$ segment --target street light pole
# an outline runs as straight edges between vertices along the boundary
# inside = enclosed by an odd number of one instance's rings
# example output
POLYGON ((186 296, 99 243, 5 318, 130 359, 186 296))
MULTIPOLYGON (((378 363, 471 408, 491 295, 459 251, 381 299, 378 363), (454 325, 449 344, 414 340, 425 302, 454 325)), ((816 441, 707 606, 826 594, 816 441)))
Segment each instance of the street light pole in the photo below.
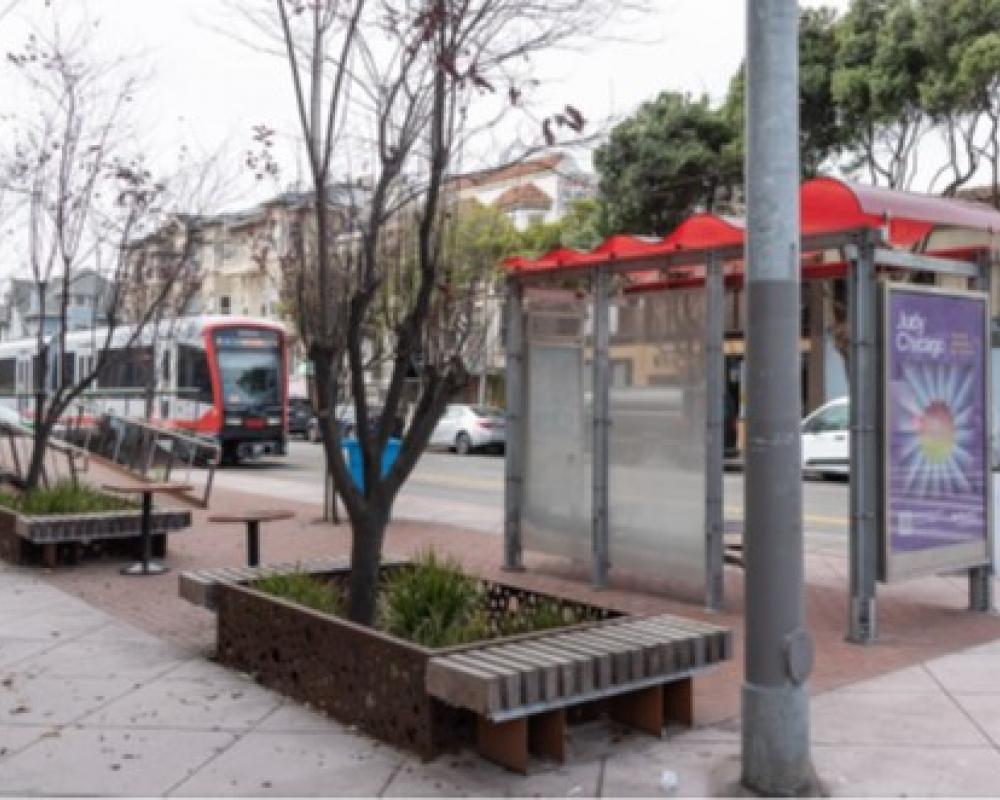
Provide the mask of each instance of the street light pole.
POLYGON ((748 430, 745 489, 746 631, 746 671, 742 694, 742 780, 746 787, 765 795, 793 795, 808 791, 813 778, 810 755, 807 679, 812 666, 813 646, 805 627, 800 452, 801 389, 800 326, 798 55, 798 3, 794 0, 747 0, 747 134, 746 165, 748 254, 747 277, 748 336, 747 357, 748 430))

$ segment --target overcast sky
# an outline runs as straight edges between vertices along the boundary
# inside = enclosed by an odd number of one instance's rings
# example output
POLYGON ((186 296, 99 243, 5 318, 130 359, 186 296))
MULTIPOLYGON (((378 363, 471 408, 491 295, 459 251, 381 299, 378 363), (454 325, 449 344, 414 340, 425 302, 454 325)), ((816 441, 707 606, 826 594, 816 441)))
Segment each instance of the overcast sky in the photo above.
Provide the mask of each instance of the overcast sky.
MULTIPOLYGON (((264 122, 286 134, 286 152, 293 150, 292 135, 296 135, 287 69, 280 60, 251 50, 217 31, 231 25, 223 0, 53 0, 69 11, 86 6, 91 17, 102 20, 94 42, 105 51, 139 54, 154 74, 140 97, 141 122, 151 150, 162 158, 173 155, 180 142, 208 152, 225 146, 236 170, 248 145, 251 126, 264 122)), ((707 94, 720 100, 744 53, 744 0, 651 0, 655 10, 647 17, 611 25, 603 37, 583 52, 560 53, 540 58, 535 67, 542 83, 540 107, 574 103, 593 121, 621 118, 664 89, 707 94)), ((22 0, 0 24, 0 45, 5 53, 22 42, 29 26, 42 24, 44 0, 22 0)), ((244 180, 230 206, 252 201, 266 189, 244 180)), ((849 0, 803 3, 844 8, 849 0)), ((0 108, 15 104, 14 96, 0 92, 0 108)), ((295 164, 285 164, 285 177, 294 178, 295 164)), ((479 166, 473 153, 465 157, 469 168, 479 166)), ((0 13, 11 0, 0 0, 0 13)), ((0 73, 4 80, 11 78, 9 71, 0 73)))

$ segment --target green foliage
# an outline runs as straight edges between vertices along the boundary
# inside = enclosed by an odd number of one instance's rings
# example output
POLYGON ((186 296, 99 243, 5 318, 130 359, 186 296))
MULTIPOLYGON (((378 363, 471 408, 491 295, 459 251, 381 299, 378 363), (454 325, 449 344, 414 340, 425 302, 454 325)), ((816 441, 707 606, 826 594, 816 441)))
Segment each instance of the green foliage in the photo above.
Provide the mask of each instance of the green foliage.
POLYGON ((339 615, 343 613, 344 606, 343 597, 335 585, 330 582, 308 573, 296 572, 297 573, 271 575, 258 581, 253 586, 258 590, 305 606, 321 612, 333 615, 339 615))
POLYGON ((400 570, 388 580, 381 599, 380 618, 381 627, 390 633, 429 647, 440 647, 459 644, 489 637, 489 628, 485 613, 484 593, 477 580, 463 574, 458 563, 450 559, 440 560, 432 550, 420 557, 412 568, 400 570))
POLYGON ((401 570, 389 579, 382 593, 379 626, 390 633, 429 647, 443 647, 576 624, 589 618, 587 614, 562 606, 554 600, 542 600, 524 605, 511 612, 490 619, 486 592, 478 580, 463 574, 458 563, 450 559, 440 560, 432 550, 420 557, 413 567, 401 570))
POLYGON ((609 211, 606 205, 597 199, 580 199, 572 203, 563 218, 559 220, 560 234, 560 242, 561 246, 583 250, 589 250, 595 247, 608 236, 616 232, 610 223, 609 211))
POLYGON ((586 250, 595 246, 614 230, 609 227, 605 207, 596 200, 585 199, 572 202, 565 215, 555 222, 533 222, 521 232, 504 212, 494 206, 487 206, 475 201, 464 203, 454 212, 454 222, 449 234, 449 248, 457 269, 468 271, 468 275, 487 275, 495 271, 502 260, 513 255, 536 257, 560 246, 586 250))
MULTIPOLYGON (((1000 18, 1000 0, 854 0, 842 16, 827 7, 801 10, 799 46, 801 167, 804 178, 836 166, 882 185, 908 189, 917 173, 918 151, 923 135, 933 128, 946 140, 941 160, 930 166, 923 150, 921 167, 938 182, 921 187, 950 194, 975 177, 980 166, 990 166, 995 186, 996 202, 1000 206, 1000 18)), ((731 81, 725 102, 716 110, 703 98, 664 92, 614 129, 608 142, 594 154, 600 177, 601 197, 614 231, 662 234, 694 210, 710 209, 741 181, 744 143, 745 70, 741 67, 731 81)))
POLYGON ((518 610, 502 618, 499 623, 500 634, 505 636, 544 630, 578 624, 593 619, 590 615, 578 611, 571 607, 564 607, 554 600, 544 599, 518 610))
MULTIPOLYGON (((833 98, 831 82, 837 54, 837 16, 830 8, 802 9, 800 14, 799 49, 801 170, 804 177, 816 176, 829 159, 843 149, 849 134, 839 118, 838 107, 833 98)), ((730 147, 728 155, 732 159, 741 160, 743 156, 744 137, 745 69, 742 65, 730 83, 723 111, 737 135, 730 147)))
POLYGON ((454 212, 454 221, 449 233, 449 247, 456 265, 460 264, 478 274, 493 272, 502 259, 518 252, 520 245, 519 233, 507 215, 494 206, 472 201, 461 204, 454 212))
POLYGON ((26 515, 45 515, 132 510, 139 508, 137 503, 129 499, 104 493, 92 488, 67 482, 62 482, 50 488, 40 488, 21 494, 0 491, 0 505, 26 515))
POLYGON ((718 188, 739 180, 743 162, 732 146, 739 136, 731 116, 711 106, 706 96, 698 97, 665 91, 654 100, 643 104, 633 117, 624 121, 613 129, 607 142, 595 151, 594 162, 600 175, 600 195, 606 204, 609 224, 614 230, 642 234, 663 234, 675 226, 697 206, 712 207, 718 188))

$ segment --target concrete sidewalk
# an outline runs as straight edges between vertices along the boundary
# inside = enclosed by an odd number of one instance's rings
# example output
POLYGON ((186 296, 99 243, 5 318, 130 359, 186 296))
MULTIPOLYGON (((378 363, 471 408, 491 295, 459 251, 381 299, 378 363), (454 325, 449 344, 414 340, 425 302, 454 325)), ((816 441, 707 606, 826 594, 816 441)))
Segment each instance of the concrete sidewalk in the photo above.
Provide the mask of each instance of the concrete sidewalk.
MULTIPOLYGON (((467 753, 424 763, 291 702, 177 644, 169 644, 49 585, 34 572, 0 566, 0 793, 8 795, 102 794, 107 795, 497 795, 606 796, 663 795, 660 783, 664 769, 678 774, 677 795, 732 794, 739 769, 739 728, 736 720, 687 732, 676 731, 659 740, 616 730, 603 721, 572 729, 567 764, 561 767, 535 761, 527 779, 502 771, 467 753)), ((1000 778, 1000 640, 816 696, 812 704, 815 765, 826 792, 838 795, 973 795, 996 794, 1000 778)))

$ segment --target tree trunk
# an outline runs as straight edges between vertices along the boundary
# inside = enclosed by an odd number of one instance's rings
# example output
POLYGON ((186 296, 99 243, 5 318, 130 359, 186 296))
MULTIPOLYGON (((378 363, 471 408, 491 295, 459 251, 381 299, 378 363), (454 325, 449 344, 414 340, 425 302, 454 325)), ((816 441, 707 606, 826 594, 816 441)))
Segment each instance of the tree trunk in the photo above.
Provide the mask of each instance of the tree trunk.
POLYGON ((27 472, 24 477, 24 484, 22 488, 27 491, 37 488, 40 482, 43 470, 48 438, 50 432, 47 426, 43 424, 41 420, 36 418, 32 441, 32 449, 27 472))
MULTIPOLYGON (((352 518, 352 542, 349 611, 349 618, 356 623, 371 626, 375 620, 382 547, 388 516, 380 509, 361 518, 352 518)), ((369 499, 369 503, 377 502, 369 499)))

